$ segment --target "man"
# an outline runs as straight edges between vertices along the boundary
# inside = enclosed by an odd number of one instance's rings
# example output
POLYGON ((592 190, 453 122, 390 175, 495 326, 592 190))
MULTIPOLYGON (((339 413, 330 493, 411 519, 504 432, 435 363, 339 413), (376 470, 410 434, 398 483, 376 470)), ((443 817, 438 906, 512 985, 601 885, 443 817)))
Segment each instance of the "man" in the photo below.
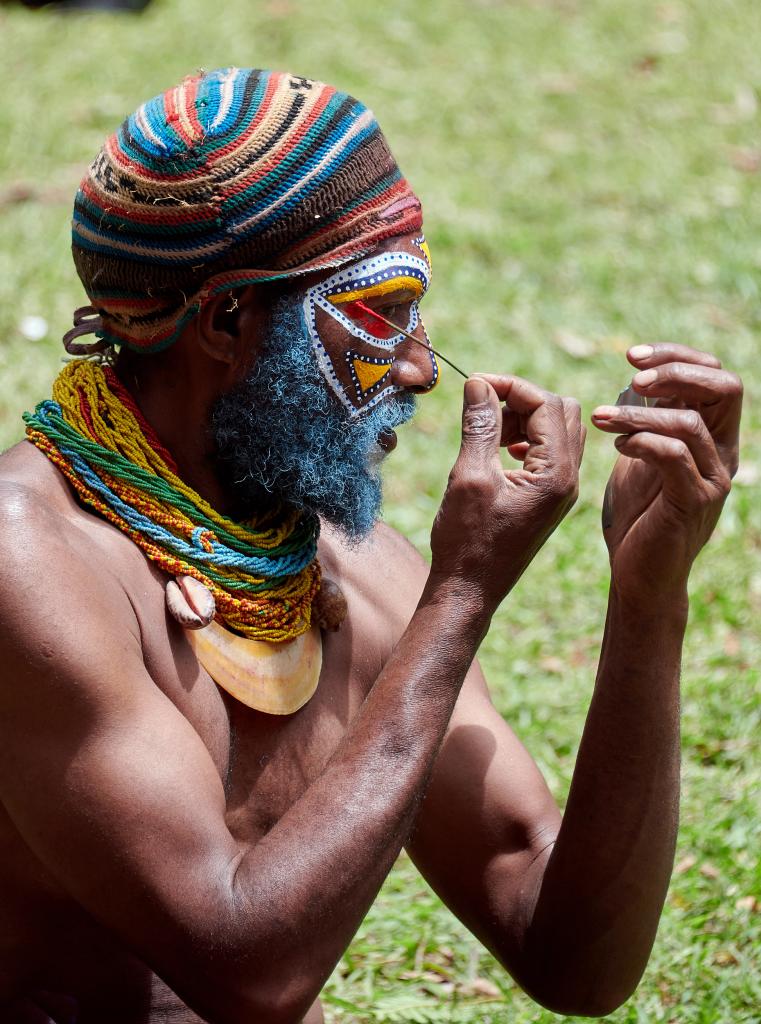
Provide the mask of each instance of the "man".
POLYGON ((578 406, 511 375, 479 375, 465 384, 462 446, 432 531, 430 569, 401 537, 379 523, 378 464, 440 370, 417 313, 431 273, 419 207, 368 110, 326 85, 282 74, 227 69, 190 79, 140 108, 105 145, 83 182, 74 209, 74 260, 94 308, 79 312, 67 346, 88 351, 77 335, 97 331, 90 354, 118 350, 114 367, 83 359, 68 367, 28 423, 28 438, 2 457, 3 550, 2 843, 0 992, 7 1020, 266 1022, 320 1021, 319 994, 403 845, 438 893, 535 999, 561 1013, 600 1015, 620 1004, 635 988, 651 949, 672 865, 678 802, 678 680, 690 565, 714 528, 736 464, 741 384, 711 356, 675 345, 631 349, 635 392, 661 405, 597 408, 593 423, 620 436, 606 515, 612 589, 598 677, 563 820, 531 758, 493 707, 474 657, 495 610, 574 501, 584 437, 578 406), (501 469, 500 445, 518 460, 515 470, 501 469))

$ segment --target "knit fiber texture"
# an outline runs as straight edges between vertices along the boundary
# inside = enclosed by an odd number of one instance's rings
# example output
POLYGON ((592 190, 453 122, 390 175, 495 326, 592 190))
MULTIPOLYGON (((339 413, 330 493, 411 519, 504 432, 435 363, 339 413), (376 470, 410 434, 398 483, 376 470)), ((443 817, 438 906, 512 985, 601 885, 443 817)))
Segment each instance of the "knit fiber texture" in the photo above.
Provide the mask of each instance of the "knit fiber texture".
POLYGON ((77 270, 98 317, 96 333, 100 340, 152 352, 171 344, 208 298, 247 284, 286 278, 340 265, 371 252, 384 239, 421 229, 421 204, 402 175, 372 113, 362 103, 328 85, 286 73, 232 67, 189 77, 177 86, 141 105, 106 142, 82 181, 75 200, 71 245, 77 270))

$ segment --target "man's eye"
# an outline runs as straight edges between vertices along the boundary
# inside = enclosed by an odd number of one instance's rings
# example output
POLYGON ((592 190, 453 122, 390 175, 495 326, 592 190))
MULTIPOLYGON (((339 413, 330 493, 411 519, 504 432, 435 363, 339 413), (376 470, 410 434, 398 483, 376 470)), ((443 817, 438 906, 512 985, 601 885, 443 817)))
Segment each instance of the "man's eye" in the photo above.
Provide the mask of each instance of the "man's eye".
POLYGON ((394 305, 382 307, 380 311, 386 318, 393 320, 400 315, 403 309, 402 304, 394 304, 394 305))

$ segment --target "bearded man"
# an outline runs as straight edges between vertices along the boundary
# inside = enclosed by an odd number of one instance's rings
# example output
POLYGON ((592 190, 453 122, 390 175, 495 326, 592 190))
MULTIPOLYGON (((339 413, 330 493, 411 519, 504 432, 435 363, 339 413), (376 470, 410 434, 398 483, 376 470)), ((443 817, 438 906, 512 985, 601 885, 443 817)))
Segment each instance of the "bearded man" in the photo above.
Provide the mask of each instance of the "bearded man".
POLYGON ((235 68, 197 76, 145 104, 108 140, 83 181, 74 206, 73 256, 93 308, 78 311, 67 347, 78 355, 27 421, 27 439, 2 456, 2 823, 0 996, 6 1020, 125 1024, 165 1021, 276 1024, 322 1020, 318 995, 403 846, 444 901, 536 1000, 562 1014, 606 1014, 632 993, 649 957, 672 865, 678 807, 678 680, 690 565, 714 527, 736 466, 741 383, 709 355, 672 344, 631 349, 635 392, 660 404, 598 407, 595 426, 620 435, 604 525, 611 561, 611 593, 598 676, 563 820, 535 764, 493 705, 474 656, 495 611, 574 500, 584 437, 577 404, 508 374, 471 377, 465 384, 462 445, 432 531, 430 569, 401 536, 379 523, 379 463, 440 371, 417 310, 431 277, 419 206, 368 109, 318 81, 235 68), (515 469, 502 470, 500 446, 519 460, 515 469), (96 343, 75 340, 92 329, 96 343))

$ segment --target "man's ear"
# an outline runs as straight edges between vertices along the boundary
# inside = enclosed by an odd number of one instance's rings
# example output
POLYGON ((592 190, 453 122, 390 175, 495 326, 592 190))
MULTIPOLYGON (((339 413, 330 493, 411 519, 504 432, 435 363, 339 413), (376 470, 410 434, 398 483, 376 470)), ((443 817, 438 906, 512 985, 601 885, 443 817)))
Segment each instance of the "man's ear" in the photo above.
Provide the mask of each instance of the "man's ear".
POLYGON ((196 331, 197 341, 202 350, 212 358, 231 366, 249 363, 255 356, 260 347, 268 316, 255 287, 247 286, 211 297, 204 303, 196 321, 196 331))

